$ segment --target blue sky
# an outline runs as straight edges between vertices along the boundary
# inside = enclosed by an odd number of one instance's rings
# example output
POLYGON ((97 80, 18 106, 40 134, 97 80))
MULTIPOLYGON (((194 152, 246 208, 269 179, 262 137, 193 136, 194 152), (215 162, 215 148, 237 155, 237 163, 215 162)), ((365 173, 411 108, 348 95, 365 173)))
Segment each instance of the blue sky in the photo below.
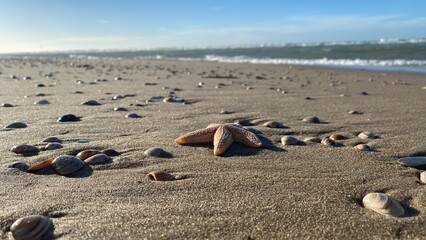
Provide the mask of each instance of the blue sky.
POLYGON ((0 53, 15 52, 26 52, 97 49, 139 49, 165 47, 201 47, 239 45, 243 44, 280 43, 359 40, 374 40, 382 38, 426 38, 426 0, 359 0, 355 1, 333 0, 297 0, 269 0, 260 0, 256 1, 244 0, 125 0, 0 0, 0 53))

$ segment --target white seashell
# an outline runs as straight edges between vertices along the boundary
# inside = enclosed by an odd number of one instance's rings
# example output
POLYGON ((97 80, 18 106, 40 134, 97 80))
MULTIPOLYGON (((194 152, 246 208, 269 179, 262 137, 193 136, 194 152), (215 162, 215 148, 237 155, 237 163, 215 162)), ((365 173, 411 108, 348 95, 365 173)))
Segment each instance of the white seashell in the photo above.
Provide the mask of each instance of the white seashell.
POLYGON ((327 137, 321 140, 321 144, 328 146, 335 147, 337 147, 341 145, 337 142, 327 137))
POLYGON ((153 148, 150 148, 145 151, 144 152, 145 155, 149 156, 158 157, 165 153, 165 151, 161 148, 155 147, 151 147, 153 148))
POLYGON ((296 145, 300 144, 300 141, 296 138, 294 136, 288 135, 287 136, 283 136, 281 139, 281 143, 284 145, 296 145))
POLYGON ((369 132, 362 132, 358 134, 358 137, 362 139, 372 139, 377 138, 377 135, 373 134, 375 133, 369 132))
POLYGON ((387 195, 383 193, 369 193, 362 200, 365 207, 383 215, 395 217, 398 217, 404 215, 404 209, 399 202, 387 195))
POLYGON ((82 168, 85 164, 85 162, 78 158, 73 156, 67 155, 63 155, 56 158, 52 161, 52 165, 55 169, 60 175, 67 175, 75 172, 82 168))
POLYGON ((420 173, 420 182, 426 184, 426 171, 424 171, 420 173))
POLYGON ((29 215, 31 216, 26 216, 19 219, 14 222, 11 227, 10 230, 14 239, 17 240, 22 240, 45 239, 51 239, 53 232, 53 224, 51 220, 47 217, 42 215, 29 215))
POLYGON ((314 123, 321 123, 320 119, 318 117, 314 116, 308 116, 302 119, 303 122, 314 123))
POLYGON ((369 145, 365 144, 359 144, 357 145, 353 148, 359 150, 364 151, 372 151, 372 149, 369 145))

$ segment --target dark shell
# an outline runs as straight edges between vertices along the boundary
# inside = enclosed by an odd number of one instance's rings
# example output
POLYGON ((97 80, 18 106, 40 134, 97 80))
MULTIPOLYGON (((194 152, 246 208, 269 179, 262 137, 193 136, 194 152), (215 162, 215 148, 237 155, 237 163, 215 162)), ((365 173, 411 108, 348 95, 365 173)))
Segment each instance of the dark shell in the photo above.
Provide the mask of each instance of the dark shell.
POLYGON ((159 181, 170 181, 175 180, 175 177, 172 175, 166 172, 161 170, 156 170, 158 171, 153 171, 149 173, 148 174, 148 178, 152 180, 159 181))
POLYGON ((116 156, 120 155, 120 153, 113 149, 106 149, 101 151, 102 153, 107 155, 110 156, 116 156))
POLYGON ((343 140, 348 138, 344 136, 339 134, 333 134, 329 136, 330 139, 335 140, 343 140))
POLYGON ((38 152, 39 150, 38 148, 32 145, 25 144, 21 144, 21 145, 14 146, 9 150, 17 154, 23 154, 27 153, 38 152))
POLYGON ((26 128, 27 126, 28 125, 22 122, 15 122, 13 123, 12 123, 4 127, 4 128, 8 129, 17 128, 26 128))
POLYGON ((321 122, 319 118, 315 116, 309 116, 302 119, 303 122, 314 123, 321 123, 321 122))
POLYGON ((10 164, 6 167, 11 168, 15 168, 20 170, 26 172, 28 171, 29 167, 26 163, 22 162, 14 162, 10 164))
POLYGON ((130 113, 126 115, 126 118, 141 118, 141 116, 135 113, 130 113))
POLYGON ((87 149, 89 150, 84 150, 80 152, 76 155, 76 157, 82 160, 84 160, 88 158, 97 154, 100 154, 101 152, 97 150, 93 149, 87 149))
POLYGON ((82 168, 85 164, 85 162, 78 158, 73 156, 67 155, 63 155, 56 158, 52 161, 52 165, 55 169, 60 175, 67 175, 75 172, 82 168))
POLYGON ((29 215, 31 216, 26 216, 19 219, 14 222, 10 228, 12 235, 15 240, 26 240, 47 239, 51 239, 53 234, 54 227, 52 221, 48 217, 41 215, 29 215))
POLYGON ((55 142, 51 142, 53 143, 48 143, 44 148, 44 150, 54 150, 58 149, 63 148, 63 145, 61 143, 55 142))
POLYGON ((129 110, 123 107, 117 107, 112 110, 117 111, 127 111, 129 110))
POLYGON ((51 103, 49 101, 45 99, 40 99, 42 100, 38 100, 33 103, 36 105, 45 105, 51 103))
POLYGON ((107 163, 111 161, 111 159, 108 155, 101 153, 92 156, 84 160, 87 164, 93 165, 98 164, 102 164, 107 163))
POLYGON ((150 148, 143 152, 146 154, 144 155, 156 157, 160 157, 161 155, 165 153, 165 151, 161 148, 155 147, 151 147, 153 148, 150 148))
POLYGON ((1 107, 15 107, 11 104, 7 103, 3 103, 2 102, 1 107))
POLYGON ((397 160, 398 163, 404 166, 416 168, 417 169, 426 170, 426 156, 415 156, 413 157, 404 157, 397 160))
POLYGON ((75 116, 77 115, 70 114, 66 114, 61 116, 60 116, 57 121, 60 122, 68 122, 79 121, 80 119, 80 117, 75 116))
POLYGON ((41 141, 43 142, 53 143, 51 142, 61 143, 62 141, 62 140, 56 137, 48 137, 44 139, 41 141))
POLYGON ((93 106, 98 105, 102 105, 95 100, 89 100, 84 102, 83 102, 80 104, 85 105, 93 106))

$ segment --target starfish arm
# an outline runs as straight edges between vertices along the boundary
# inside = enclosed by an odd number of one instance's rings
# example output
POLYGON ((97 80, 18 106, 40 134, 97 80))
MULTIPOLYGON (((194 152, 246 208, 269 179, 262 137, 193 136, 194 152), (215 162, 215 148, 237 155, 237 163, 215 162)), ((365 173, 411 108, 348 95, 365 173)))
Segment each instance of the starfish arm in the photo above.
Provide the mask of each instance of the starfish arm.
POLYGON ((186 134, 176 139, 175 140, 176 143, 181 144, 201 143, 209 143, 213 141, 213 138, 217 127, 208 127, 210 128, 205 128, 194 131, 186 134))
POLYGON ((235 127, 230 127, 228 128, 232 135, 234 141, 240 142, 250 147, 252 147, 257 148, 262 146, 262 144, 259 138, 253 133, 243 128, 235 127))
POLYGON ((228 147, 232 144, 233 140, 231 132, 228 129, 228 128, 222 125, 218 127, 214 135, 214 143, 213 141, 214 149, 214 155, 220 155, 226 151, 228 147))

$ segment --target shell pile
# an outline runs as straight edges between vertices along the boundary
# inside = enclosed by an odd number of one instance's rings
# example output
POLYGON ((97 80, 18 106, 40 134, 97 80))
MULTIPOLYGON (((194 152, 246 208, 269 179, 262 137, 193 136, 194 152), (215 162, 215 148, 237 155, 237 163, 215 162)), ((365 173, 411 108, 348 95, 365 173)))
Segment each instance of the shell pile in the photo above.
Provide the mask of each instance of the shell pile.
POLYGON ((387 195, 383 193, 369 193, 362 200, 365 207, 383 215, 395 217, 403 216, 405 212, 404 209, 399 202, 387 195))
POLYGON ((14 239, 17 240, 23 240, 46 239, 51 239, 54 229, 52 221, 48 217, 41 215, 29 215, 31 216, 26 216, 19 219, 14 222, 11 227, 10 230, 14 239))

